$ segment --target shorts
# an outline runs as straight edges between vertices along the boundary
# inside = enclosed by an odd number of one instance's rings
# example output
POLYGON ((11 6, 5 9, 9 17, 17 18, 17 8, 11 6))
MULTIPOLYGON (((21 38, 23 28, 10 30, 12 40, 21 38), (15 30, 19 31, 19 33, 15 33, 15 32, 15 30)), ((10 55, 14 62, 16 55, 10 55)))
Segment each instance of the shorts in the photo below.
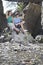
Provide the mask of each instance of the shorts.
POLYGON ((20 29, 21 27, 21 25, 16 25, 18 26, 15 25, 16 28, 20 29))
POLYGON ((14 28, 14 24, 12 23, 8 23, 9 28, 13 30, 14 28))

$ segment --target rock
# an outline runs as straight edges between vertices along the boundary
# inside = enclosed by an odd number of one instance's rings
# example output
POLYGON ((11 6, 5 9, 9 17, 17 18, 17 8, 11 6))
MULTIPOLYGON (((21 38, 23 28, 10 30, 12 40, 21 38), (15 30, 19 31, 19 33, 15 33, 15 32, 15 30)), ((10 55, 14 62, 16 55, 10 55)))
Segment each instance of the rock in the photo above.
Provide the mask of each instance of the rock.
POLYGON ((41 43, 43 43, 43 35, 37 35, 35 39, 37 39, 35 40, 41 43))
POLYGON ((39 34, 41 33, 41 28, 42 30, 41 23, 41 6, 37 4, 31 3, 30 3, 25 7, 24 11, 25 17, 24 15, 25 21, 25 25, 27 29, 32 35, 34 38, 39 34), (33 25, 33 23, 34 23, 34 24, 33 25), (40 30, 40 31, 39 32, 39 30, 40 30))

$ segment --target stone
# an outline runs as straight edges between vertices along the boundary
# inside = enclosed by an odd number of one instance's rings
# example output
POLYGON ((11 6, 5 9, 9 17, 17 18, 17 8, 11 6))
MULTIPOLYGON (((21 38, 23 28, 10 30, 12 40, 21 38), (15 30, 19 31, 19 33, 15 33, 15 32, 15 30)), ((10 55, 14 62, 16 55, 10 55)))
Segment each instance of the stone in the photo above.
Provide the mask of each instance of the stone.
POLYGON ((32 36, 35 38, 36 36, 41 33, 41 29, 43 28, 41 27, 41 6, 37 4, 34 3, 31 3, 31 2, 25 7, 25 9, 24 9, 24 14, 25 14, 24 19, 25 19, 25 27, 26 27, 26 29, 31 33, 32 36), (33 23, 35 23, 33 24, 33 23), (40 30, 40 31, 39 30, 40 30), (40 33, 39 33, 40 32, 40 33))
POLYGON ((38 35, 35 37, 36 41, 37 41, 41 43, 43 43, 43 35, 38 35))

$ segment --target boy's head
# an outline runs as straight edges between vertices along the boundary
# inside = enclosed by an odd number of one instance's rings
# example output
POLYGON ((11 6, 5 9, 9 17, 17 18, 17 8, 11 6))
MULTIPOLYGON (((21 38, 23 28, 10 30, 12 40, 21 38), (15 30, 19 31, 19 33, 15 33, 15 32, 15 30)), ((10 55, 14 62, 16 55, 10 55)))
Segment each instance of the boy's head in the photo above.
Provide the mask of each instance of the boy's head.
POLYGON ((15 16, 18 17, 19 17, 19 13, 15 13, 15 16))
POLYGON ((12 12, 10 11, 8 11, 8 16, 11 16, 12 14, 12 12))

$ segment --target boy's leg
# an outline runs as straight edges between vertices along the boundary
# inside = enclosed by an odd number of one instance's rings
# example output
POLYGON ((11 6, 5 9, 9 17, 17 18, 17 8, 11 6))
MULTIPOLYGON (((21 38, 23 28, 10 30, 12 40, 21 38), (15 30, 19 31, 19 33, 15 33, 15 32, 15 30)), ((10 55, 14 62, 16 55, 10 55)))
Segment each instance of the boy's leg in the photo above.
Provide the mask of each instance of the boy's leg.
POLYGON ((20 32, 19 29, 14 26, 13 30, 17 31, 15 32, 20 32))
POLYGON ((25 33, 24 30, 23 23, 21 21, 20 25, 21 25, 22 32, 25 33))
POLYGON ((9 26, 11 30, 16 30, 14 31, 19 32, 19 28, 18 30, 13 23, 9 23, 8 26, 9 26))

